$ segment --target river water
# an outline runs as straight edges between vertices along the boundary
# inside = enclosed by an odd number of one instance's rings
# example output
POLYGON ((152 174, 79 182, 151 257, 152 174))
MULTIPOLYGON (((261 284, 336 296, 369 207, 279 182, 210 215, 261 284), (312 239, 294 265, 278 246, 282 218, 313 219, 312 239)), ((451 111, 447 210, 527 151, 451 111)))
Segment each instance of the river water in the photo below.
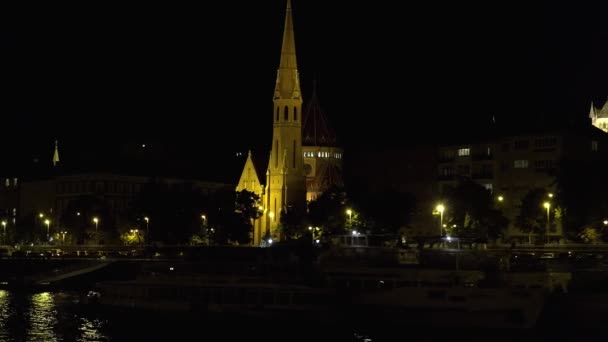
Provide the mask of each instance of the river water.
POLYGON ((562 336, 574 332, 579 336, 594 336, 602 330, 606 310, 589 315, 588 309, 582 308, 578 313, 562 304, 547 307, 546 311, 558 317, 541 324, 541 328, 528 331, 464 330, 447 330, 427 329, 415 331, 405 325, 388 331, 382 321, 360 321, 355 324, 345 324, 351 321, 342 317, 329 318, 322 322, 312 319, 305 321, 287 318, 276 319, 227 316, 206 316, 170 313, 154 313, 129 309, 106 308, 79 304, 79 292, 26 292, 10 290, 0 290, 0 342, 9 341, 215 341, 349 341, 365 342, 400 341, 416 338, 435 340, 465 336, 468 341, 486 341, 489 337, 496 341, 536 341, 548 336, 562 336), (575 318, 585 312, 590 316, 596 317, 596 321, 580 326, 582 320, 575 318))
POLYGON ((206 341, 234 341, 257 340, 261 338, 265 341, 312 341, 321 340, 344 341, 373 341, 367 334, 329 325, 321 326, 296 322, 238 317, 207 317, 169 313, 155 313, 136 311, 129 309, 112 309, 87 306, 79 303, 79 294, 75 292, 27 292, 0 290, 0 342, 9 341, 206 341))

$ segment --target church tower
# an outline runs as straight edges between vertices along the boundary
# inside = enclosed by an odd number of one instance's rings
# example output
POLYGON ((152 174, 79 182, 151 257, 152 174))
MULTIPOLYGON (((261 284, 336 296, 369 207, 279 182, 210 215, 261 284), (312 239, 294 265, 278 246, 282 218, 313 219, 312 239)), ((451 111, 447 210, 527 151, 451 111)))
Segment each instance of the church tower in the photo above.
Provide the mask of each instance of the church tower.
POLYGON ((287 0, 286 14, 279 68, 277 72, 273 101, 273 110, 272 114, 273 132, 271 151, 266 177, 265 216, 267 224, 267 233, 276 238, 280 237, 277 230, 281 220, 281 215, 287 211, 305 212, 306 198, 305 178, 303 166, 302 143, 302 98, 297 67, 294 32, 292 16, 291 0, 287 0))
POLYGON ((604 131, 604 132, 608 132, 608 98, 607 98, 602 108, 596 108, 592 101, 589 116, 591 119, 593 125, 598 128, 604 131))

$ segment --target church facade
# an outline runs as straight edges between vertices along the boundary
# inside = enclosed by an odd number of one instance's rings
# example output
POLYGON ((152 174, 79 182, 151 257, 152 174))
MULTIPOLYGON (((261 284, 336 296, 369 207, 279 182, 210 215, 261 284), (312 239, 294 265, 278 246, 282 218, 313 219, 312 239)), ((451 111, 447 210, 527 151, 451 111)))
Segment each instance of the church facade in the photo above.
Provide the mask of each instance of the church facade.
POLYGON ((341 166, 342 150, 331 144, 336 142, 327 136, 317 138, 316 134, 306 134, 307 142, 303 143, 303 132, 308 120, 314 128, 318 119, 310 119, 318 108, 315 106, 316 100, 311 101, 311 105, 307 109, 307 113, 303 113, 303 100, 298 73, 291 2, 287 0, 287 5, 279 67, 277 72, 273 100, 272 118, 273 130, 270 153, 265 171, 257 168, 253 156, 249 151, 236 191, 248 190, 260 196, 259 208, 262 213, 261 217, 252 222, 254 227, 252 243, 257 246, 267 244, 270 239, 276 241, 282 238, 280 230, 281 218, 286 212, 306 213, 307 201, 313 200, 332 184, 341 184, 341 166), (315 143, 323 140, 323 144, 315 143))

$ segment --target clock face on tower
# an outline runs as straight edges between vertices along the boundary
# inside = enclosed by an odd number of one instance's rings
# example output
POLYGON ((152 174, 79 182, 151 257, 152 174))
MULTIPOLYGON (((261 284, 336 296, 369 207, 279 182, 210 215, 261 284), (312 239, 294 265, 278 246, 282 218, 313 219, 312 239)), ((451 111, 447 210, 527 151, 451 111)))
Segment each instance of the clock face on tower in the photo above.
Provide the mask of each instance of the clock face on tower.
POLYGON ((312 166, 309 164, 304 164, 304 167, 305 175, 307 175, 307 176, 311 174, 312 170, 312 166))

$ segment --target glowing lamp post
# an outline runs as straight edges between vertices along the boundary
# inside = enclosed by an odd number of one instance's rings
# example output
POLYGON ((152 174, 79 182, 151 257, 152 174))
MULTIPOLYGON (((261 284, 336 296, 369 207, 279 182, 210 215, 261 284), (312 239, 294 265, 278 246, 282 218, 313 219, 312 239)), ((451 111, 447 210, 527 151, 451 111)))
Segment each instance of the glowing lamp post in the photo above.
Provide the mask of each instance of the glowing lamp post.
POLYGON ((47 219, 43 222, 46 224, 47 228, 47 241, 48 241, 50 234, 50 221, 51 220, 47 219))
POLYGON ((3 230, 3 244, 6 244, 6 227, 7 223, 4 219, 2 222, 3 230))
MULTIPOLYGON (((146 223, 146 241, 148 241, 148 245, 149 244, 151 240, 149 232, 149 221, 150 221, 149 217, 145 216, 144 219, 146 223)), ((203 216, 204 218, 204 215, 203 216)))
POLYGON ((96 216, 95 218, 94 216, 93 221, 95 224, 95 229, 97 233, 98 228, 98 224, 99 220, 96 216))
POLYGON ((346 213, 349 217, 349 225, 352 229, 352 210, 347 208, 346 213))
POLYGON ((436 207, 437 212, 441 213, 440 214, 440 236, 442 235, 443 221, 443 215, 445 208, 443 204, 438 204, 436 207))
POLYGON ((546 228, 547 242, 549 242, 549 237, 550 219, 550 210, 551 204, 548 202, 544 202, 543 207, 547 209, 547 219, 546 228))

